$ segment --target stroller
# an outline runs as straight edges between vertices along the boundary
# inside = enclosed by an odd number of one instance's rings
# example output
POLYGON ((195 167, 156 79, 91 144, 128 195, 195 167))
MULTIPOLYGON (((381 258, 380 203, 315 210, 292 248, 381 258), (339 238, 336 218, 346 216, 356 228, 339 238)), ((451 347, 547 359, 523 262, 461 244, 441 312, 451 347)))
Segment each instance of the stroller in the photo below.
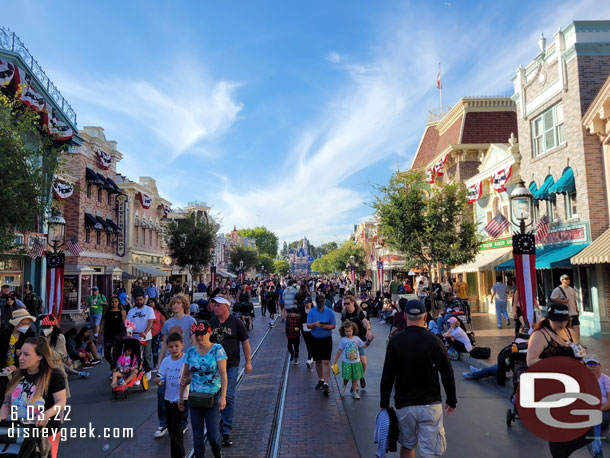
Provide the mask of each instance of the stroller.
POLYGON ((516 394, 519 384, 520 377, 527 369, 527 364, 526 360, 529 336, 526 334, 519 334, 517 338, 512 343, 501 350, 498 355, 497 381, 498 385, 504 386, 507 378, 507 372, 512 372, 513 391, 510 397, 511 406, 506 413, 506 425, 511 428, 512 423, 519 418, 516 408, 516 394))
POLYGON ((138 363, 137 374, 135 378, 125 385, 118 385, 112 389, 113 399, 118 399, 121 392, 123 399, 127 399, 129 390, 138 382, 144 392, 148 390, 148 379, 145 375, 143 367, 143 346, 148 344, 151 342, 142 342, 134 338, 126 338, 122 340, 121 349, 121 354, 123 354, 126 349, 132 349, 132 355, 137 355, 138 363))
POLYGON ((33 432, 27 432, 26 429, 38 428, 37 426, 29 425, 20 422, 2 421, 0 424, 0 457, 13 458, 37 458, 50 456, 51 450, 51 444, 46 438, 34 437, 33 432), (24 438, 25 433, 29 435, 29 438, 24 438))
POLYGON ((450 302, 446 303, 445 308, 446 312, 459 321, 461 327, 466 333, 472 345, 475 346, 475 334, 473 330, 471 313, 470 311, 470 307, 467 301, 462 300, 458 298, 452 298, 450 302))
POLYGON ((233 305, 233 314, 241 320, 246 327, 246 329, 253 329, 254 307, 252 302, 246 302, 242 303, 237 303, 233 305))

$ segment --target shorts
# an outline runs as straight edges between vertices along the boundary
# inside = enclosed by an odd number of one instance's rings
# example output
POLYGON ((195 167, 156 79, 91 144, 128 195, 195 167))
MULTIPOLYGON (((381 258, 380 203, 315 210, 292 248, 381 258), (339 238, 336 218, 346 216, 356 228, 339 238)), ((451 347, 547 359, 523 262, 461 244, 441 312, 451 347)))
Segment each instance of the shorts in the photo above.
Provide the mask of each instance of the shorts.
POLYGON ((439 456, 444 454, 446 450, 446 444, 445 433, 443 425, 443 410, 441 402, 436 404, 409 406, 404 407, 396 410, 400 430, 399 441, 403 447, 414 450, 419 446, 419 453, 423 456, 439 456))
POLYGON ((398 303, 399 299, 399 294, 391 294, 391 301, 394 303, 398 303))
POLYGON ((332 353, 332 336, 322 338, 312 338, 312 356, 315 361, 330 361, 332 353))
POLYGON ((362 363, 359 361, 354 363, 350 363, 343 361, 342 366, 341 372, 343 380, 360 380, 363 376, 363 370, 362 363))
POLYGON ((570 327, 578 326, 580 325, 579 316, 577 315, 573 315, 571 316, 570 317, 571 321, 570 322, 570 327))
POLYGON ((101 312, 100 314, 90 314, 89 319, 91 325, 93 326, 100 325, 102 317, 102 316, 101 312))

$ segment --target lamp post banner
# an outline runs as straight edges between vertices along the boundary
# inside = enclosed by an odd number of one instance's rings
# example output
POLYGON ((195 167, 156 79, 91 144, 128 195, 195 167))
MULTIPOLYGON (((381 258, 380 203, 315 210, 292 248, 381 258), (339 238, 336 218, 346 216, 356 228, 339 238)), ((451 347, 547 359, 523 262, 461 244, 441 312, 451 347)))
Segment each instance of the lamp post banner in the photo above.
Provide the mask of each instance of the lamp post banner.
POLYGON ((56 318, 58 322, 61 320, 61 315, 63 304, 63 293, 64 273, 65 257, 64 253, 57 253, 53 252, 47 254, 46 258, 47 262, 46 279, 46 301, 48 313, 52 313, 56 318))
POLYGON ((215 266, 211 266, 210 271, 211 269, 211 284, 212 282, 211 290, 213 291, 216 287, 216 268, 215 266))
POLYGON ((383 269, 384 269, 382 260, 381 262, 380 260, 377 265, 377 269, 379 284, 379 288, 381 292, 382 297, 383 295, 383 269))
POLYGON ((513 251, 519 303, 524 321, 531 334, 533 325, 535 321, 534 312, 534 305, 536 290, 536 274, 535 262, 536 258, 535 251, 535 236, 532 234, 517 234, 513 236, 513 251))

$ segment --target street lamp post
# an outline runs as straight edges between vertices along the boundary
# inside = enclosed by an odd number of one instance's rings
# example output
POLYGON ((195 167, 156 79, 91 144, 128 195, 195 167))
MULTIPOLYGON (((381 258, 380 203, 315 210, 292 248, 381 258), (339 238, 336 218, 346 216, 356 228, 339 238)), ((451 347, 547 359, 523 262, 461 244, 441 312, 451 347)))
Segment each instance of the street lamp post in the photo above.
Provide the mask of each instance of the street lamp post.
POLYGON ((48 239, 48 243, 52 248, 54 253, 58 253, 59 248, 63 247, 65 240, 65 228, 66 222, 64 218, 60 215, 54 215, 49 219, 48 224, 49 228, 48 239))
POLYGON ((519 181, 510 196, 511 206, 511 222, 518 228, 518 232, 513 235, 513 254, 519 304, 525 324, 524 328, 530 334, 535 320, 534 310, 535 296, 537 290, 535 268, 536 263, 535 238, 533 231, 526 232, 528 228, 534 225, 531 219, 531 211, 533 195, 525 185, 523 181, 519 181))
POLYGON ((66 221, 60 214, 53 214, 48 221, 48 243, 52 248, 52 252, 47 253, 46 260, 47 267, 46 276, 46 303, 48 312, 52 313, 60 322, 63 303, 63 287, 64 277, 65 255, 60 249, 64 244, 65 240, 65 229, 66 221))
POLYGON ((244 272, 243 268, 244 264, 243 260, 241 260, 239 261, 240 271, 240 283, 243 284, 244 282, 244 272))

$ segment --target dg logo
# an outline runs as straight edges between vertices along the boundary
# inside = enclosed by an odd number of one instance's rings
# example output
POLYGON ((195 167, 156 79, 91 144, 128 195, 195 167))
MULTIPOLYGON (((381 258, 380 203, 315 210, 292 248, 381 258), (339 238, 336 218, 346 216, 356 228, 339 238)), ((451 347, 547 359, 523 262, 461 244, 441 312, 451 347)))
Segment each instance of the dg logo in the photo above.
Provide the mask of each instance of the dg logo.
POLYGON ((520 377, 516 400, 518 413, 523 424, 532 433, 542 439, 554 442, 566 442, 580 437, 592 427, 602 423, 601 402, 601 390, 593 373, 582 363, 574 359, 566 357, 552 357, 540 361, 532 366, 520 377))

